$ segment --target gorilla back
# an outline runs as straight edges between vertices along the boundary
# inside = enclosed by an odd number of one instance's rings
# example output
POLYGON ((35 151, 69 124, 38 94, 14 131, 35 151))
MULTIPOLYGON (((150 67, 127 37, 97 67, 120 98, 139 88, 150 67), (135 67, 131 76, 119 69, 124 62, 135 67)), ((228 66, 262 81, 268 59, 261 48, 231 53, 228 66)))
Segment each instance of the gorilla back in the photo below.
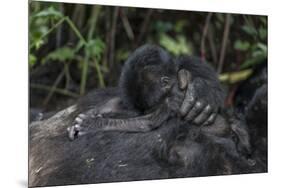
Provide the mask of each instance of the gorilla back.
MULTIPOLYGON (((245 127, 235 124, 231 124, 224 118, 219 116, 213 126, 196 126, 192 123, 187 123, 175 116, 171 116, 161 123, 161 126, 154 130, 149 132, 139 133, 117 132, 90 132, 84 136, 72 142, 68 141, 66 129, 70 121, 67 117, 67 113, 62 113, 40 123, 37 126, 33 124, 30 129, 30 161, 29 165, 30 173, 30 186, 62 185, 71 184, 92 183, 122 181, 198 176, 255 172, 261 172, 264 170, 259 165, 248 159, 244 154, 249 155, 250 149, 248 142, 248 135, 245 127)), ((138 96, 142 99, 146 99, 146 94, 150 94, 151 90, 144 91, 143 93, 136 93, 136 88, 139 84, 131 85, 125 81, 120 81, 122 89, 122 82, 127 88, 130 93, 121 96, 130 101, 130 96, 133 96, 132 101, 132 111, 137 110, 144 112, 159 100, 162 101, 163 96, 151 95, 153 100, 142 103, 133 103, 139 100, 138 96), (153 99, 154 96, 158 100, 153 99)), ((110 99, 120 95, 120 90, 119 88, 103 89, 102 92, 97 92, 96 98, 93 104, 99 103, 103 104, 110 99)), ((219 95, 211 95, 213 100, 221 97, 220 87, 214 75, 210 77, 208 82, 202 82, 206 85, 199 84, 200 98, 204 98, 203 94, 207 95, 206 89, 208 85, 212 85, 218 91, 219 95)), ((196 72, 200 73, 201 64, 196 64, 196 71, 190 71, 194 77, 201 83, 203 77, 200 75, 196 78, 196 72)), ((212 75, 209 70, 201 68, 207 72, 205 76, 212 75)), ((183 63, 189 68, 194 67, 192 64, 183 63)), ((134 67, 129 66, 128 70, 134 70, 134 67)), ((120 76, 126 78, 135 83, 135 80, 120 76)), ((92 123, 85 120, 86 125, 92 123)), ((164 57, 163 64, 168 58, 164 57)), ((171 75, 176 75, 172 70, 171 75)), ((149 59, 141 62, 149 62, 149 59)), ((215 100, 216 104, 221 102, 215 100)), ((186 62, 181 59, 180 62, 186 62)))
POLYGON ((72 142, 68 140, 65 131, 67 124, 61 124, 66 119, 61 119, 54 124, 56 129, 49 125, 52 119, 56 121, 57 117, 53 117, 38 125, 31 126, 29 176, 29 186, 61 185, 91 183, 125 181, 182 177, 214 175, 256 172, 261 172, 263 171, 258 164, 250 164, 249 161, 240 155, 232 138, 228 134, 224 137, 211 134, 214 130, 217 134, 220 127, 227 127, 227 122, 223 121, 217 122, 215 127, 207 127, 201 131, 191 125, 183 124, 176 118, 169 119, 160 127, 154 131, 143 133, 109 132, 92 132, 72 142))

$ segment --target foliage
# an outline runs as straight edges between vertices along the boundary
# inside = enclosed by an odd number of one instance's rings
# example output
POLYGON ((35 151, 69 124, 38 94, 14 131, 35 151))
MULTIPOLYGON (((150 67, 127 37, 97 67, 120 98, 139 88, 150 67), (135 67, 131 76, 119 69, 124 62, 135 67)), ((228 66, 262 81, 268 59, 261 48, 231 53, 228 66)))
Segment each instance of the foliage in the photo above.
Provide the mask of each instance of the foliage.
POLYGON ((31 74, 39 69, 45 69, 49 64, 48 78, 42 78, 47 85, 37 85, 38 78, 31 77, 32 86, 37 89, 41 89, 46 92, 44 102, 48 101, 54 93, 67 96, 83 95, 88 89, 116 85, 122 65, 134 49, 144 43, 154 43, 161 46, 175 56, 184 55, 196 55, 209 62, 217 69, 221 65, 221 80, 231 84, 239 82, 250 76, 253 68, 259 64, 267 62, 267 18, 263 16, 257 16, 229 14, 229 35, 226 31, 227 14, 181 11, 149 9, 142 9, 130 7, 120 7, 83 5, 45 2, 30 2, 29 29, 29 67, 31 74), (50 70, 56 68, 60 69, 62 73, 50 70), (223 41, 227 41, 227 45, 223 45, 223 41))
MULTIPOLYGON (((98 61, 100 61, 105 45, 100 38, 93 38, 89 37, 88 41, 86 41, 73 22, 68 18, 70 17, 65 16, 60 12, 52 6, 42 10, 38 12, 34 12, 31 16, 30 21, 31 38, 30 39, 30 49, 35 48, 35 51, 39 49, 48 41, 44 40, 56 29, 64 23, 66 22, 79 39, 77 43, 75 48, 71 48, 66 46, 57 48, 56 50, 50 52, 46 56, 42 58, 42 65, 47 61, 54 61, 65 62, 70 61, 76 59, 76 52, 83 48, 85 49, 85 60, 79 62, 83 62, 83 67, 81 77, 82 82, 80 91, 83 95, 86 87, 85 81, 88 73, 87 68, 85 68, 85 64, 88 64, 89 58, 93 59, 95 62, 95 66, 98 72, 101 86, 104 86, 103 76, 100 73, 100 69, 98 61)), ((36 64, 36 60, 35 55, 30 53, 29 63, 31 67, 36 64)), ((93 32, 93 28, 91 29, 91 36, 93 32)), ((99 15, 95 14, 93 15, 96 17, 99 15)), ((94 20, 97 18, 93 18, 94 20)))
POLYGON ((45 9, 41 11, 32 13, 30 17, 30 42, 31 46, 36 46, 34 47, 38 50, 45 42, 43 37, 48 34, 50 28, 49 25, 50 22, 54 22, 63 17, 63 15, 58 11, 51 6, 51 7, 45 9))
POLYGON ((97 39, 93 39, 89 41, 88 42, 85 48, 86 49, 86 53, 90 56, 95 58, 98 61, 100 61, 105 48, 105 43, 99 38, 95 38, 97 39))
POLYGON ((258 28, 253 24, 253 20, 249 17, 250 18, 245 18, 247 24, 243 25, 241 29, 247 36, 247 40, 243 40, 243 41, 239 39, 235 41, 234 45, 234 49, 235 49, 242 52, 247 53, 244 61, 241 66, 241 69, 243 69, 255 66, 257 64, 264 63, 267 58, 267 31, 266 26, 267 28, 267 22, 265 18, 263 17, 260 18, 260 23, 261 23, 258 28))
POLYGON ((187 55, 191 55, 192 53, 192 49, 190 45, 187 42, 185 37, 181 35, 178 35, 175 39, 165 34, 161 34, 160 37, 160 45, 167 49, 169 51, 173 54, 178 56, 179 55, 183 55, 183 54, 187 55))
POLYGON ((39 12, 34 15, 34 18, 40 18, 55 19, 55 20, 63 17, 62 13, 58 11, 52 6, 39 12))
POLYGON ((54 51, 49 53, 42 61, 42 63, 46 63, 44 62, 49 61, 51 60, 52 61, 67 62, 73 60, 75 57, 75 50, 71 48, 67 47, 62 47, 60 48, 59 48, 54 51))

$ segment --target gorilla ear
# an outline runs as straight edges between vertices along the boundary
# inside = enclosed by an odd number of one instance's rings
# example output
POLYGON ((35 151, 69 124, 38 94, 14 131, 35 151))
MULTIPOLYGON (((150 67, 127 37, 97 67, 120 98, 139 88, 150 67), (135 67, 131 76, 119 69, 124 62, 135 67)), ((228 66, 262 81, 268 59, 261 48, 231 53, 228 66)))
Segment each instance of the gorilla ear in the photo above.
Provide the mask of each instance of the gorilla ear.
POLYGON ((160 78, 161 87, 166 87, 170 85, 170 78, 166 76, 164 76, 160 78))
POLYGON ((178 76, 179 88, 183 90, 187 88, 188 84, 192 82, 191 81, 192 77, 191 74, 188 70, 182 69, 178 71, 178 75, 176 76, 178 76))

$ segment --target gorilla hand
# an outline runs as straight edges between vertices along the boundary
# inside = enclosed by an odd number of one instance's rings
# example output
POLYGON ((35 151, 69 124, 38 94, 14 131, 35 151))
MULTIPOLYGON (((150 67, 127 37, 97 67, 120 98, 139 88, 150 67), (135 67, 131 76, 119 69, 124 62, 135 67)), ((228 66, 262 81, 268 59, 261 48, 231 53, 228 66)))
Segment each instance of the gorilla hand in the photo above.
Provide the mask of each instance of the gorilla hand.
POLYGON ((192 73, 182 68, 178 73, 179 88, 185 91, 184 99, 182 103, 179 111, 181 116, 183 117, 185 121, 189 121, 198 125, 208 125, 213 123, 219 108, 222 105, 223 97, 224 96, 222 90, 219 85, 213 81, 209 80, 199 77, 192 79, 191 76, 192 73))

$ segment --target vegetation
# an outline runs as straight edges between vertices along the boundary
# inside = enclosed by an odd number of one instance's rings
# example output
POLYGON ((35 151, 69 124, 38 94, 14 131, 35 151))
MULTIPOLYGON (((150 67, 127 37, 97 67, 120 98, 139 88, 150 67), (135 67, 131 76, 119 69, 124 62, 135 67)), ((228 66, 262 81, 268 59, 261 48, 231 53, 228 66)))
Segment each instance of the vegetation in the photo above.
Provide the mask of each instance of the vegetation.
POLYGON ((120 7, 86 5, 80 4, 70 4, 43 2, 30 2, 29 31, 29 60, 30 82, 31 106, 43 108, 48 107, 53 109, 54 105, 62 99, 74 99, 84 94, 90 89, 116 85, 122 65, 130 53, 137 47, 145 43, 154 43, 160 45, 174 55, 195 55, 200 57, 213 65, 220 76, 221 81, 229 85, 229 93, 232 86, 249 77, 256 66, 267 62, 267 17, 261 16, 230 14, 166 10, 120 7))

